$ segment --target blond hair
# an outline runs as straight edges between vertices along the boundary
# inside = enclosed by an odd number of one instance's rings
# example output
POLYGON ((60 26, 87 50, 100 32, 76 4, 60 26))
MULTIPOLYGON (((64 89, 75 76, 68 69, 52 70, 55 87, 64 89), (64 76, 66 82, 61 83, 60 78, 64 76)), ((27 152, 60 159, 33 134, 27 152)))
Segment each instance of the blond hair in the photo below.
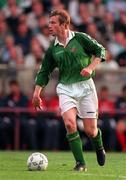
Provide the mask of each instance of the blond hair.
POLYGON ((51 11, 50 15, 48 16, 50 17, 54 16, 58 16, 59 22, 61 24, 66 23, 64 24, 70 25, 70 17, 67 11, 65 10, 59 9, 61 10, 55 10, 51 11))

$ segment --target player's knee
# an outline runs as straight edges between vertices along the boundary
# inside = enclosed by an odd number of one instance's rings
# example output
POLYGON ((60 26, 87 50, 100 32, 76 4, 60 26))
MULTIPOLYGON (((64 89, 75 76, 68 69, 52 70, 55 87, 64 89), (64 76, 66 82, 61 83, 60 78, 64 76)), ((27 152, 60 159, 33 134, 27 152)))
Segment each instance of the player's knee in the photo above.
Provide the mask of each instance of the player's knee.
POLYGON ((97 132, 96 128, 90 127, 92 128, 87 128, 86 127, 85 132, 89 137, 93 137, 92 138, 96 136, 97 132))
POLYGON ((72 119, 68 119, 65 123, 65 125, 67 132, 72 133, 76 131, 76 124, 72 119))

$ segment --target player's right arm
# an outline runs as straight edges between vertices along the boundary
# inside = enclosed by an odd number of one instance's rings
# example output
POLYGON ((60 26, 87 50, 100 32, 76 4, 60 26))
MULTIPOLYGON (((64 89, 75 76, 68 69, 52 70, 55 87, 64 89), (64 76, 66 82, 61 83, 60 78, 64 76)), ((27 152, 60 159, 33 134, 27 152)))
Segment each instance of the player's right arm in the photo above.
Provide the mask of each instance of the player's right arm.
POLYGON ((33 106, 34 106, 36 110, 42 110, 42 105, 41 94, 43 90, 43 87, 38 85, 36 85, 35 88, 33 95, 33 99, 32 100, 33 106))
POLYGON ((49 48, 46 53, 42 61, 42 63, 40 68, 37 74, 35 82, 35 90, 34 90, 32 102, 34 107, 35 107, 36 110, 41 109, 42 109, 42 102, 41 98, 42 92, 44 88, 48 83, 50 75, 55 67, 56 67, 55 61, 54 61, 52 53, 52 49, 50 48, 49 48))

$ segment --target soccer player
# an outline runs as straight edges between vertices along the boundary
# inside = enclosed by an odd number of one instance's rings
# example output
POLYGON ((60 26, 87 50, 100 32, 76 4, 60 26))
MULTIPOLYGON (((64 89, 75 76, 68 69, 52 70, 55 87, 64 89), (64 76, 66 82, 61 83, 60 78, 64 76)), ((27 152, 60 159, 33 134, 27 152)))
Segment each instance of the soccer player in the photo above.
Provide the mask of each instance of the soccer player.
POLYGON ((56 66, 59 70, 59 79, 57 87, 57 93, 59 97, 59 105, 61 110, 61 114, 67 131, 67 138, 69 142, 71 149, 75 159, 76 163, 74 170, 79 171, 87 171, 85 160, 83 155, 82 144, 79 134, 77 130, 76 118, 77 114, 81 119, 82 117, 85 132, 91 139, 95 148, 97 157, 98 164, 102 166, 105 164, 105 153, 102 141, 102 135, 100 129, 98 129, 97 125, 98 107, 98 103, 96 91, 94 83, 92 79, 94 75, 94 71, 97 65, 103 60, 105 60, 105 48, 96 41, 86 34, 79 32, 74 32, 69 29, 70 22, 70 18, 68 13, 64 10, 55 10, 50 13, 49 22, 49 30, 51 35, 55 36, 55 40, 53 44, 49 48, 46 53, 39 71, 36 78, 36 84, 33 96, 33 103, 36 109, 41 109, 41 93, 43 89, 47 84, 49 80, 49 76, 56 66))

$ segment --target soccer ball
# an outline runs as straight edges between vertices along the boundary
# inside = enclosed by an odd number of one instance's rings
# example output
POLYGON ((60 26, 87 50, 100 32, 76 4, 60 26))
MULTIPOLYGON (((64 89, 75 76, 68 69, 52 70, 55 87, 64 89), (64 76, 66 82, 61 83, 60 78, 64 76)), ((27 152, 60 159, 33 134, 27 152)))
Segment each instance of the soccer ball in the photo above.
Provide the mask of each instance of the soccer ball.
POLYGON ((38 171, 42 170, 46 170, 48 165, 48 159, 47 158, 44 154, 37 152, 32 154, 28 157, 27 164, 28 170, 35 171, 36 170, 40 170, 38 171))

